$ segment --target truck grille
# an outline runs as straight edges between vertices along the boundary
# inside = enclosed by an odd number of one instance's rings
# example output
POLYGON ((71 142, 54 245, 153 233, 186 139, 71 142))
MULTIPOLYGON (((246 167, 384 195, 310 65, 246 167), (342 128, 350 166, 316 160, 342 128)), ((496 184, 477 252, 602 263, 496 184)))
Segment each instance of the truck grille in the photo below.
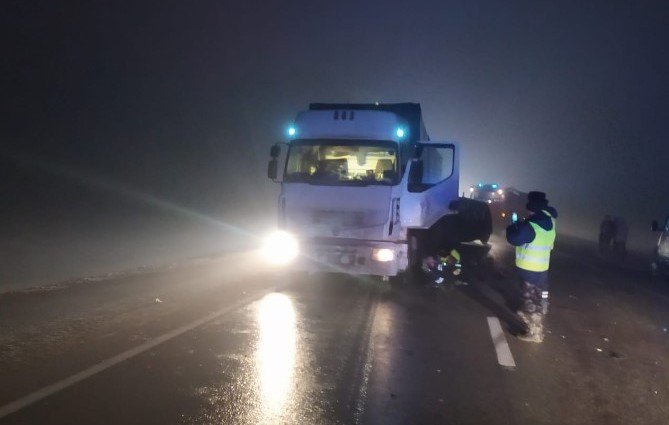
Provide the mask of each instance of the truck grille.
POLYGON ((359 227, 364 225, 365 214, 362 212, 327 211, 321 210, 319 211, 314 211, 312 215, 312 222, 316 224, 329 225, 336 225, 346 227, 359 227))

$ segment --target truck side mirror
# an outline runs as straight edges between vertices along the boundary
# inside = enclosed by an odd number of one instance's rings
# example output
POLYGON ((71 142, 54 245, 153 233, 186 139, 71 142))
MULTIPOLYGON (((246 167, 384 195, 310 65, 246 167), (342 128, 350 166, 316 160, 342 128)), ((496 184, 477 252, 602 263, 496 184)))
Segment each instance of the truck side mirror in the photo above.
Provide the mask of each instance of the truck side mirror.
POLYGON ((653 232, 657 232, 659 229, 659 225, 657 221, 655 220, 654 219, 651 223, 651 229, 653 232))
POLYGON ((277 179, 278 169, 278 162, 276 158, 277 157, 275 157, 268 162, 267 174, 268 178, 275 181, 277 179))

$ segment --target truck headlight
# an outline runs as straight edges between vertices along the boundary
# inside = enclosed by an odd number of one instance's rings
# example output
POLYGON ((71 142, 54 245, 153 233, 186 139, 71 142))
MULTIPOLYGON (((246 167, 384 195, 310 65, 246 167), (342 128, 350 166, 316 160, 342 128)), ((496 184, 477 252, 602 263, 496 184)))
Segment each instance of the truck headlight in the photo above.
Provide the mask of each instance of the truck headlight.
POLYGON ((373 259, 380 262, 389 262, 394 260, 394 254, 393 250, 385 248, 382 248, 378 249, 373 249, 372 254, 373 259))
POLYGON ((276 231, 268 236, 263 243, 262 252, 264 258, 274 264, 285 264, 289 263, 295 259, 299 252, 299 245, 297 239, 289 233, 284 231, 276 231))

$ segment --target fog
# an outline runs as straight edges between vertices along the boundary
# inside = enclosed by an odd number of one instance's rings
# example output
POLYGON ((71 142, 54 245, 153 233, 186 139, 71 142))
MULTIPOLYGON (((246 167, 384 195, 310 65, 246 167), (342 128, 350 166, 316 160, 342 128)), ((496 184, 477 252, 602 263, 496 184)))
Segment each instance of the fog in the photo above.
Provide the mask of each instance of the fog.
POLYGON ((543 190, 560 213, 560 232, 594 239, 603 213, 625 216, 631 223, 631 239, 638 248, 650 250, 649 221, 669 215, 667 126, 667 7, 659 2, 597 2, 567 4, 443 2, 302 2, 234 2, 163 2, 160 6, 112 3, 32 6, 19 2, 7 6, 1 18, 5 58, 0 65, 2 84, 0 143, 1 261, 0 286, 22 285, 164 263, 250 246, 274 223, 277 187, 266 179, 266 161, 270 145, 283 138, 286 125, 310 102, 420 102, 431 138, 459 141, 462 151, 461 192, 477 181, 491 181, 525 190, 543 190))

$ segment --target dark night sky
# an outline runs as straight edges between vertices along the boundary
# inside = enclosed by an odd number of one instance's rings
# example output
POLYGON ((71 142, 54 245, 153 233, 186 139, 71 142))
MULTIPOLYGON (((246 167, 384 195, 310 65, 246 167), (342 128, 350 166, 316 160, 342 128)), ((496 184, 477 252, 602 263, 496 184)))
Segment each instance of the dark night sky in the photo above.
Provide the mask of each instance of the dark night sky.
POLYGON ((53 217, 67 231, 67 216, 90 222, 112 221, 120 204, 137 202, 109 188, 148 194, 234 223, 273 206, 277 189, 264 179, 267 151, 294 115, 311 101, 420 101, 432 139, 459 140, 463 150, 461 190, 481 179, 525 189, 544 189, 562 214, 563 230, 585 229, 606 212, 620 213, 641 223, 669 213, 668 78, 669 7, 663 2, 389 2, 311 1, 293 2, 244 1, 230 2, 4 2, 0 20, 2 35, 0 122, 0 185, 5 221, 11 223, 15 216, 35 216, 47 224, 53 217))

